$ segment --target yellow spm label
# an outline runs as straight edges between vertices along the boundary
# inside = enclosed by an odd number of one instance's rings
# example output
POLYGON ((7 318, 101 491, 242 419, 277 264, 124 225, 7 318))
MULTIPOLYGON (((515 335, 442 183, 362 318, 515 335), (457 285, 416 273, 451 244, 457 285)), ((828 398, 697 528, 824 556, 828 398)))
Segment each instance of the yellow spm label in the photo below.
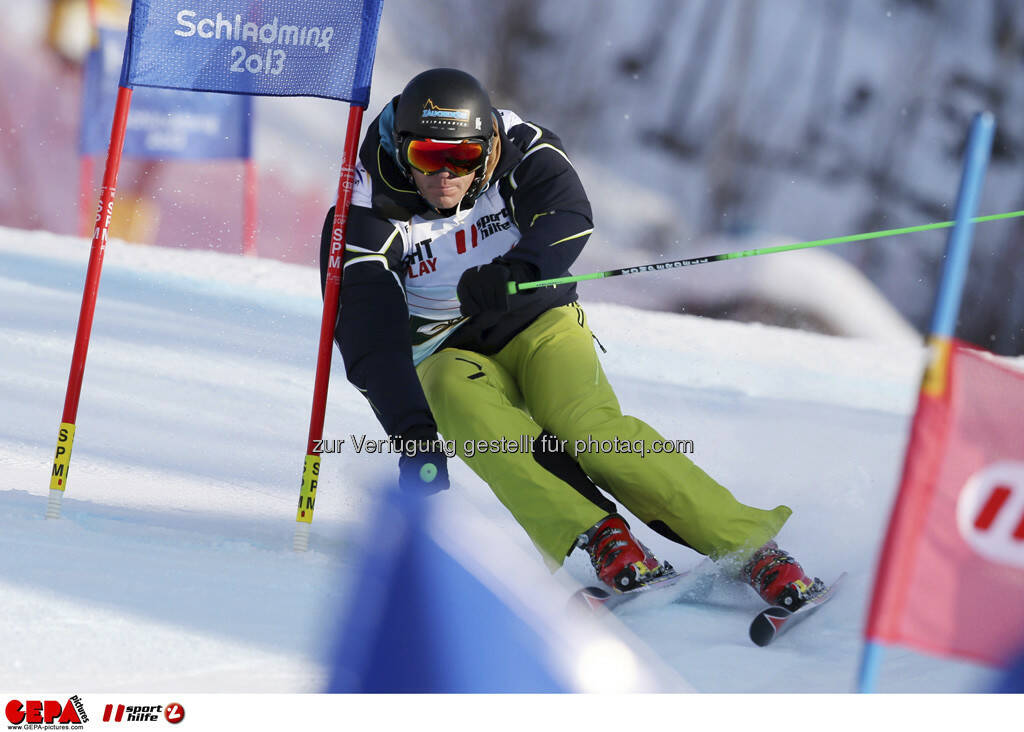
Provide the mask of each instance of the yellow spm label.
POLYGON ((51 476, 50 488, 63 491, 66 487, 69 469, 70 458, 75 429, 75 425, 70 423, 60 423, 57 443, 51 476))
POLYGON ((300 492, 296 521, 311 523, 315 504, 317 487, 320 465, 320 455, 305 455, 305 461, 300 492))

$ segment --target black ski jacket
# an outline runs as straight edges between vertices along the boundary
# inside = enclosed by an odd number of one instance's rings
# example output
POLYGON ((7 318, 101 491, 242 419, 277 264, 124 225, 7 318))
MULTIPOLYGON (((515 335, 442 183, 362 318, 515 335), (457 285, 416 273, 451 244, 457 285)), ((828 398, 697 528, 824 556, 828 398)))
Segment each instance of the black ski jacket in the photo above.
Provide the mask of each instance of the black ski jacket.
MULTIPOLYGON (((415 370, 412 347, 422 336, 421 320, 410 315, 405 289, 410 260, 429 241, 403 242, 395 235, 412 221, 442 220, 453 212, 433 210, 392 158, 390 138, 382 140, 380 128, 387 129, 397 96, 370 126, 359 152, 359 185, 369 184, 373 196, 350 208, 339 311, 335 334, 350 381, 366 396, 389 436, 420 436, 437 429, 415 370), (375 258, 376 264, 361 262, 375 258)), ((561 142, 551 131, 506 113, 514 123, 506 130, 502 113, 496 110, 502 151, 487 188, 496 186, 521 237, 511 249, 497 257, 521 273, 519 281, 565 276, 583 248, 593 227, 591 207, 578 176, 562 149, 561 142)), ((545 311, 577 300, 575 284, 526 291, 511 297, 508 313, 484 313, 457 324, 439 347, 453 347, 485 354, 496 353, 545 311)), ((321 242, 321 284, 325 284, 334 211, 332 206, 325 219, 321 242)), ((464 199, 460 210, 465 211, 475 203, 464 199)))

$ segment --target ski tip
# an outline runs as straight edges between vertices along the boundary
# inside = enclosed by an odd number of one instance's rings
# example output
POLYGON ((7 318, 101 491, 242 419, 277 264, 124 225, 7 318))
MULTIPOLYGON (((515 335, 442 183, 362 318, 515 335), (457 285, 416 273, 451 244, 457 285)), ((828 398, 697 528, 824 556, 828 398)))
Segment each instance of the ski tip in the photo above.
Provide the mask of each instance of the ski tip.
POLYGON ((769 644, 775 637, 781 627, 792 614, 789 610, 779 607, 770 607, 757 615, 751 624, 749 630, 749 638, 755 645, 763 647, 769 644))
POLYGON ((765 609, 756 616, 749 627, 749 635, 752 642, 759 646, 766 646, 791 625, 804 619, 832 597, 839 584, 847 575, 844 571, 832 584, 825 587, 803 604, 793 610, 779 606, 772 606, 765 609))
POLYGON ((571 595, 569 601, 569 607, 573 609, 583 609, 593 612, 605 605, 612 596, 612 593, 602 588, 593 586, 587 586, 578 590, 571 595))

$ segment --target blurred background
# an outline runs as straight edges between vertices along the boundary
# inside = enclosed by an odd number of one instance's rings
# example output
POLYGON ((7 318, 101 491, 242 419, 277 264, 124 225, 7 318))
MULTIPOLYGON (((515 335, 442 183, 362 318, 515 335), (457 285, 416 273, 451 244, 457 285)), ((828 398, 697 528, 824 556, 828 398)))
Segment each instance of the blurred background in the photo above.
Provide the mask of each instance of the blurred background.
MULTIPOLYGON (((1016 0, 686 0, 646 0, 627 4, 603 0, 431 0, 386 0, 367 124, 412 75, 429 66, 457 66, 477 75, 491 91, 494 102, 559 133, 593 200, 597 229, 575 273, 949 220, 952 216, 968 120, 980 108, 995 112, 998 130, 979 215, 1024 209, 1024 7, 1016 0)), ((325 100, 256 98, 251 111, 251 160, 195 161, 163 156, 127 159, 122 163, 112 236, 143 244, 243 252, 249 218, 252 255, 314 266, 323 216, 335 197, 347 107, 325 100)), ((781 325, 841 335, 910 342, 927 326, 947 233, 939 231, 588 283, 581 287, 585 301, 612 301, 654 309, 781 325)), ((124 26, 128 1, 0 0, 7 28, 0 55, 4 81, 0 110, 0 225, 78 235, 96 202, 105 153, 82 158, 82 117, 104 112, 83 101, 84 61, 94 39, 92 25, 124 26)), ((962 313, 959 336, 1003 355, 1024 354, 1024 223, 1017 219, 978 225, 962 313)))

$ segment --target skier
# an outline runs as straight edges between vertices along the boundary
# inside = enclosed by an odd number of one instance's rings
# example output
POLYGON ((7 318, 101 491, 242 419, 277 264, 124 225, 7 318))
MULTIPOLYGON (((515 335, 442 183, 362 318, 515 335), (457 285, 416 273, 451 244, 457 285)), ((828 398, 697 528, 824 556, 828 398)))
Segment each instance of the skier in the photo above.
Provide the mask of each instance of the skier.
MULTIPOLYGON (((599 362, 587 320, 572 284, 508 294, 509 283, 565 276, 592 232, 591 206, 557 135, 508 111, 493 109, 487 92, 471 74, 440 67, 416 75, 371 124, 361 147, 349 218, 337 337, 349 380, 365 395, 394 444, 400 446, 399 482, 402 489, 432 493, 449 487, 446 455, 438 433, 455 444, 460 456, 492 489, 554 568, 575 548, 585 548, 600 580, 618 592, 631 590, 673 571, 637 540, 600 487, 658 533, 714 559, 742 577, 769 603, 799 604, 822 583, 807 577, 798 563, 771 540, 792 513, 786 505, 764 510, 744 505, 682 454, 591 450, 606 440, 650 446, 663 438, 645 422, 623 414, 599 362)), ((321 279, 325 281, 334 209, 323 224, 321 279)))

